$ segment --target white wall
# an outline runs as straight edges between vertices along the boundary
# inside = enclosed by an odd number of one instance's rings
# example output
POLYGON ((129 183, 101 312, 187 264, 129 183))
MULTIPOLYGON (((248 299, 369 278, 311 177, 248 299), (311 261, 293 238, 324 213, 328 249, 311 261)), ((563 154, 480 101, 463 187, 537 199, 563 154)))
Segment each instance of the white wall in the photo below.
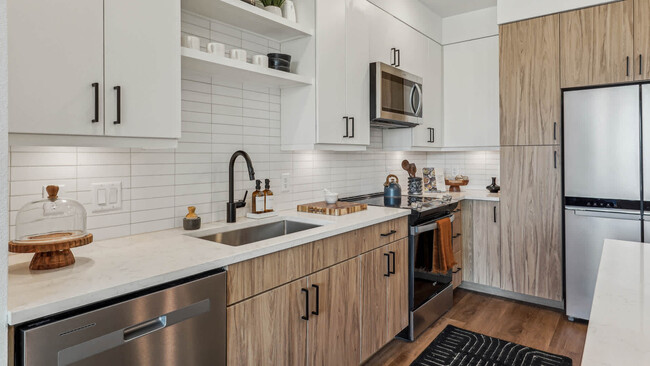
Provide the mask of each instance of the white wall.
POLYGON ((498 0, 497 4, 498 12, 498 24, 502 24, 535 17, 576 9, 613 2, 619 0, 498 0))
MULTIPOLYGON (((9 179, 8 174, 8 159, 7 128, 8 124, 7 103, 7 55, 6 0, 0 0, 0 243, 8 243, 8 194, 7 183, 9 179)), ((8 269, 7 258, 7 251, 5 246, 5 250, 0 250, 0 365, 7 365, 7 332, 6 317, 7 295, 7 273, 8 269)))
POLYGON ((372 3, 424 34, 438 43, 442 43, 442 18, 418 1, 410 0, 368 0, 372 3))
POLYGON ((492 36, 498 35, 497 12, 497 7, 493 7, 448 17, 442 19, 443 45, 492 36))

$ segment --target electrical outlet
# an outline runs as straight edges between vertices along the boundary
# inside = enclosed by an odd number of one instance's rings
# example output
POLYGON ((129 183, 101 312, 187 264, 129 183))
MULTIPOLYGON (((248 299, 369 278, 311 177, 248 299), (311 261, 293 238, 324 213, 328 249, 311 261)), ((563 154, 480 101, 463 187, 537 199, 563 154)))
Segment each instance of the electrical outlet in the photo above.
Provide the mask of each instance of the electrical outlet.
POLYGON ((121 209, 122 205, 122 191, 121 182, 109 182, 107 183, 95 183, 91 185, 92 191, 92 212, 101 212, 117 210, 121 209))
POLYGON ((281 192, 290 192, 290 173, 282 173, 281 178, 281 192))

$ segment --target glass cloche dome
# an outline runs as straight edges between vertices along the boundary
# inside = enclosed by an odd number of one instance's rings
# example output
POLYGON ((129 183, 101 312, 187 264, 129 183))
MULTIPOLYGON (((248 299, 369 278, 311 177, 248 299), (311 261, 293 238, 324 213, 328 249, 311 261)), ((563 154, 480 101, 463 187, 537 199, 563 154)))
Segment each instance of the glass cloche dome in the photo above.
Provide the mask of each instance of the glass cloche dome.
POLYGON ((41 200, 28 203, 21 208, 17 215, 16 220, 15 244, 27 244, 46 241, 70 240, 82 237, 87 234, 86 227, 87 214, 85 208, 78 202, 74 200, 58 198, 59 186, 48 186, 46 190, 48 194, 48 198, 41 200))

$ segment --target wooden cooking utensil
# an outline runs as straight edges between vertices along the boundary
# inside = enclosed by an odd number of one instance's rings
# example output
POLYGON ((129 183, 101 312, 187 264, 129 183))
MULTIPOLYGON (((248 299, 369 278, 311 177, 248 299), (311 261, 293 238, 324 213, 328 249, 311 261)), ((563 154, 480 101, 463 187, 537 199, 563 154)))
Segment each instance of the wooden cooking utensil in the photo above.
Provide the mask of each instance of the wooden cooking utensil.
POLYGON ((411 163, 408 170, 410 177, 416 177, 417 169, 415 164, 413 163, 411 163))
POLYGON ((410 166, 410 162, 409 164, 408 160, 403 160, 401 164, 401 166, 404 170, 410 174, 410 170, 409 172, 410 166))

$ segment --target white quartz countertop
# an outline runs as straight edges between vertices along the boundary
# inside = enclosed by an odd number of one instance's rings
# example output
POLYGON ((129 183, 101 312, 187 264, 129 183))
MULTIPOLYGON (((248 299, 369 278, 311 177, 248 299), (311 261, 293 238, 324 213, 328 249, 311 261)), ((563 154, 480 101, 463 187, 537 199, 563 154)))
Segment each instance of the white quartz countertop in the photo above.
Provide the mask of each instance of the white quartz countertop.
POLYGON ((202 230, 191 232, 176 229, 95 242, 87 246, 72 249, 77 261, 74 265, 56 270, 32 271, 28 268, 32 254, 9 254, 8 307, 8 324, 15 325, 158 285, 264 255, 397 218, 407 216, 411 211, 391 208, 369 207, 366 211, 337 217, 296 212, 292 210, 280 212, 278 217, 260 220, 240 219, 235 224, 217 223, 203 225, 202 230), (287 219, 324 225, 317 228, 237 247, 223 245, 193 237, 258 225, 264 223, 287 219))
POLYGON ((650 365, 650 245, 634 242, 606 240, 604 246, 597 279, 583 357, 582 365, 650 365))

